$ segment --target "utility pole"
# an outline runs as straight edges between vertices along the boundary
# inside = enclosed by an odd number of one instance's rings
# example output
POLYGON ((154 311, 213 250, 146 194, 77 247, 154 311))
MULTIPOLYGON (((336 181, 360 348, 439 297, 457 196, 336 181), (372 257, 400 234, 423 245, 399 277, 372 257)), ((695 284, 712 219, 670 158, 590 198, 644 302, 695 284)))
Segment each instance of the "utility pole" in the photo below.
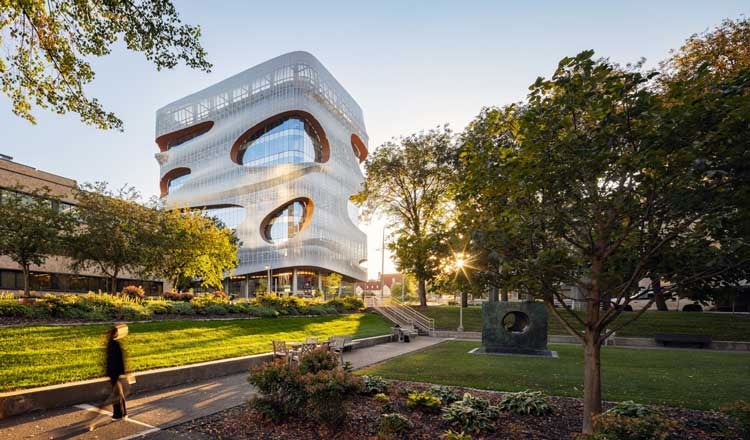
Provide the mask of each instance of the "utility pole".
POLYGON ((381 252, 381 271, 380 275, 381 293, 381 301, 383 300, 384 296, 384 253, 385 249, 384 242, 385 232, 385 228, 384 226, 382 231, 381 252))

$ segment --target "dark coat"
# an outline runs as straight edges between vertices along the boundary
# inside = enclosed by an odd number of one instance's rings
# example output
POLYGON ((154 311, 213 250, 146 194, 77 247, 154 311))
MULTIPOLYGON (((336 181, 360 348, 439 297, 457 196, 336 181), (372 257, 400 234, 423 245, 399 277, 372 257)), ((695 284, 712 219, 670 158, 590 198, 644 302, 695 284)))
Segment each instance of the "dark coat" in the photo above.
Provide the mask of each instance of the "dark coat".
POLYGON ((119 377, 125 373, 124 357, 122 348, 120 342, 111 338, 107 343, 106 358, 106 375, 113 384, 117 381, 119 377))

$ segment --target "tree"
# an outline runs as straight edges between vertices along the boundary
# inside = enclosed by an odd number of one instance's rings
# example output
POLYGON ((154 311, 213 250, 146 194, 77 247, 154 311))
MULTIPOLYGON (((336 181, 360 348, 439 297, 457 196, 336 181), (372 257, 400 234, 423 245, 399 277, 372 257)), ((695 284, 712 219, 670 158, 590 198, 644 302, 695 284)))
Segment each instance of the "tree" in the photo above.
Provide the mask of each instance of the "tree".
POLYGON ((159 220, 157 211, 137 203, 140 197, 137 191, 131 187, 124 187, 116 191, 109 190, 106 183, 86 184, 74 194, 77 202, 76 217, 79 223, 69 238, 67 246, 72 262, 72 269, 77 271, 94 267, 110 279, 110 293, 115 294, 117 290, 117 277, 126 271, 145 275, 153 272, 153 252, 154 238, 159 236, 159 220))
POLYGON ((326 287, 328 291, 328 294, 334 296, 338 296, 341 283, 343 278, 339 273, 331 272, 326 278, 326 287))
POLYGON ((159 69, 175 67, 180 61, 193 68, 209 72, 211 65, 205 58, 206 54, 199 41, 201 28, 182 24, 175 8, 170 0, 99 1, 47 0, 5 1, 0 3, 0 41, 6 49, 0 57, 0 80, 3 92, 13 103, 13 113, 35 124, 31 108, 35 105, 62 114, 70 112, 78 114, 83 122, 104 129, 122 129, 123 123, 117 116, 105 110, 97 99, 85 96, 84 86, 93 81, 95 74, 88 59, 108 55, 112 45, 122 39, 129 50, 140 52, 159 69))
POLYGON ((31 264, 42 265, 49 256, 59 252, 61 240, 69 230, 71 225, 70 216, 66 213, 57 211, 53 204, 53 198, 48 188, 27 192, 21 187, 16 187, 12 190, 3 190, 0 195, 0 254, 8 256, 21 267, 23 274, 25 297, 30 295, 29 281, 31 264))
POLYGON ((426 283, 433 278, 438 268, 437 255, 444 246, 442 233, 445 229, 445 214, 449 204, 448 186, 453 176, 450 157, 454 139, 451 132, 446 126, 387 142, 380 147, 366 160, 365 167, 367 175, 364 190, 353 197, 354 201, 365 208, 363 214, 368 219, 376 212, 384 214, 389 222, 389 227, 394 231, 395 241, 388 244, 389 248, 394 251, 398 268, 401 272, 408 272, 414 275, 418 284, 418 292, 421 306, 426 306, 426 283))
POLYGON ((460 179, 456 186, 459 222, 465 222, 467 229, 475 228, 471 251, 486 257, 479 267, 499 285, 543 300, 549 310, 584 346, 583 432, 593 432, 592 417, 601 412, 600 344, 611 334, 641 316, 653 300, 621 324, 613 325, 631 301, 651 289, 639 289, 639 281, 670 266, 663 261, 690 249, 721 249, 716 258, 704 262, 698 272, 660 273, 671 282, 661 288, 666 293, 703 280, 714 279, 734 270, 748 252, 748 238, 724 241, 726 229, 716 225, 729 225, 743 218, 735 190, 746 195, 746 183, 738 170, 726 165, 742 145, 747 145, 747 118, 750 81, 738 84, 732 89, 715 85, 729 95, 728 105, 721 109, 715 94, 698 103, 661 94, 655 84, 655 72, 643 72, 640 65, 621 67, 605 59, 594 59, 592 50, 562 59, 550 79, 539 78, 532 86, 526 102, 501 109, 486 109, 469 127, 457 157, 460 179), (585 307, 582 318, 565 304, 564 285, 579 287, 585 307), (687 132, 688 124, 698 122, 702 125, 687 132), (744 138, 731 152, 728 146, 744 138))
POLYGON ((225 273, 231 272, 238 264, 237 253, 240 243, 234 231, 212 218, 206 216, 198 210, 163 210, 158 212, 160 225, 155 238, 151 243, 150 262, 146 266, 153 267, 156 274, 171 281, 175 289, 187 288, 194 279, 198 279, 203 287, 221 288, 225 273))

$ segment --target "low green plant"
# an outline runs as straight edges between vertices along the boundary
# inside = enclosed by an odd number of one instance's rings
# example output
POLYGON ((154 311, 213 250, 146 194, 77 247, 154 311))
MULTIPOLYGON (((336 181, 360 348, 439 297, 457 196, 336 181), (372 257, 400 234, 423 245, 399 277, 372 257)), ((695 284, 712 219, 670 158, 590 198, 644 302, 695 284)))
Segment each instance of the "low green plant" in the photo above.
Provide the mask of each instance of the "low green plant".
POLYGON ((205 306, 202 310, 203 313, 209 315, 225 315, 228 313, 227 309, 224 305, 218 304, 210 304, 212 305, 205 306))
POLYGON ((150 300, 144 305, 154 314, 166 314, 171 313, 172 308, 170 303, 164 300, 150 300))
POLYGON ((419 409, 427 412, 436 411, 441 407, 442 403, 441 399, 438 397, 426 392, 420 392, 418 393, 410 393, 407 397, 407 407, 414 409, 419 409))
POLYGON ((323 347, 314 350, 304 356, 300 359, 298 368, 301 374, 316 373, 327 370, 333 370, 337 368, 339 363, 338 359, 334 353, 323 347))
POLYGON ((656 412, 648 406, 636 403, 632 401, 625 401, 617 403, 615 406, 606 411, 606 413, 611 414, 628 417, 645 417, 653 414, 656 412))
POLYGON ((385 404, 390 402, 390 398, 384 393, 376 393, 373 398, 377 401, 377 402, 385 404))
POLYGON ((379 440, 395 440, 400 438, 410 431, 413 427, 413 423, 409 419, 402 415, 397 413, 382 414, 378 419, 377 436, 379 440))
POLYGON ((10 300, 0 300, 0 316, 5 317, 27 317, 31 312, 31 308, 23 304, 20 304, 17 300, 14 299, 10 300))
POLYGON ((454 402, 443 409, 443 420, 452 428, 460 429, 462 432, 477 433, 489 430, 492 426, 494 421, 499 415, 499 411, 497 407, 491 405, 489 401, 485 399, 475 397, 466 392, 461 400, 454 402))
POLYGON ((521 392, 509 393, 505 395, 499 406, 499 409, 509 411, 517 414, 526 415, 530 414, 539 416, 550 413, 552 409, 549 403, 549 399, 540 391, 531 391, 527 390, 521 392))
POLYGON ((383 378, 379 376, 374 376, 366 375, 362 376, 363 382, 363 393, 369 395, 384 393, 388 390, 388 384, 383 378))
POLYGON ((582 438, 586 440, 666 440, 670 439, 672 434, 677 431, 678 425, 674 420, 666 418, 659 414, 653 414, 642 417, 630 417, 619 415, 612 413, 604 413, 594 417, 594 425, 596 433, 582 438))
POLYGON ((472 436, 470 434, 466 434, 463 432, 455 432, 451 430, 447 430, 443 435, 443 439, 448 440, 472 440, 472 436))
POLYGON ((192 303, 186 302, 181 302, 175 302, 171 303, 171 313, 179 315, 192 315, 196 314, 196 310, 192 303))
POLYGON ((720 407, 721 411, 727 414, 738 426, 744 438, 750 438, 750 402, 743 400, 739 400, 729 404, 723 405, 720 407))
POLYGON ((444 404, 449 404, 461 399, 461 396, 450 388, 445 386, 433 385, 428 389, 428 393, 440 398, 444 404))
POLYGON ((346 402, 359 392, 362 386, 361 378, 341 369, 330 369, 301 375, 300 379, 304 385, 305 397, 307 405, 306 410, 308 417, 312 416, 314 420, 332 427, 340 426, 345 421, 347 414, 345 407, 346 402))
POLYGON ((274 318, 279 316, 279 312, 272 308, 261 306, 251 305, 247 307, 246 312, 251 316, 262 318, 274 318))

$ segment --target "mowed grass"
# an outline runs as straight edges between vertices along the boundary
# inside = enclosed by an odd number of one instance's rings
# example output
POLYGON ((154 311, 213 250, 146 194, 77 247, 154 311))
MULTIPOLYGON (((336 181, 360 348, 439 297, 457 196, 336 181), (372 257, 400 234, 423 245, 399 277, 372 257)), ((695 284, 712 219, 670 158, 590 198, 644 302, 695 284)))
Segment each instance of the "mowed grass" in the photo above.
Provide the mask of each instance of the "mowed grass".
MULTIPOLYGON (((633 400, 640 403, 700 409, 716 409, 723 404, 750 397, 750 353, 736 353, 684 350, 666 350, 605 347, 602 351, 603 396, 605 400, 616 401, 633 400)), ((582 397, 583 370, 582 366, 583 352, 581 347, 572 345, 551 345, 550 349, 557 351, 560 358, 543 358, 477 355, 467 353, 480 344, 476 342, 454 342, 443 343, 429 349, 393 359, 360 372, 393 379, 433 383, 503 391, 540 390, 555 396, 582 397)))
MULTIPOLYGON (((127 369, 137 371, 261 353, 272 351, 271 340, 302 341, 307 336, 316 336, 323 341, 332 335, 351 334, 356 338, 390 334, 390 324, 379 316, 370 314, 353 314, 343 316, 291 318, 199 321, 170 321, 129 324, 129 336, 123 340, 127 355, 127 369)), ((104 375, 104 359, 105 333, 111 325, 75 325, 71 326, 33 326, 0 328, 0 392, 99 377, 104 375)))
MULTIPOLYGON (((659 333, 707 334, 715 340, 738 341, 750 341, 750 315, 734 315, 726 313, 714 313, 666 312, 648 311, 637 320, 616 332, 618 336, 629 337, 645 337, 650 338, 659 333)), ((436 328, 446 330, 456 330, 459 323, 459 311, 458 306, 430 306, 424 313, 435 320, 436 328)), ((481 331, 481 306, 471 306, 464 309, 464 330, 469 331, 481 331)), ((565 335, 569 334, 562 326, 556 317, 550 315, 548 320, 549 324, 549 335, 565 335)), ((628 312, 622 314, 615 322, 615 326, 632 318, 633 313, 628 312)), ((565 311, 560 312, 571 322, 575 322, 567 316, 565 311)))

